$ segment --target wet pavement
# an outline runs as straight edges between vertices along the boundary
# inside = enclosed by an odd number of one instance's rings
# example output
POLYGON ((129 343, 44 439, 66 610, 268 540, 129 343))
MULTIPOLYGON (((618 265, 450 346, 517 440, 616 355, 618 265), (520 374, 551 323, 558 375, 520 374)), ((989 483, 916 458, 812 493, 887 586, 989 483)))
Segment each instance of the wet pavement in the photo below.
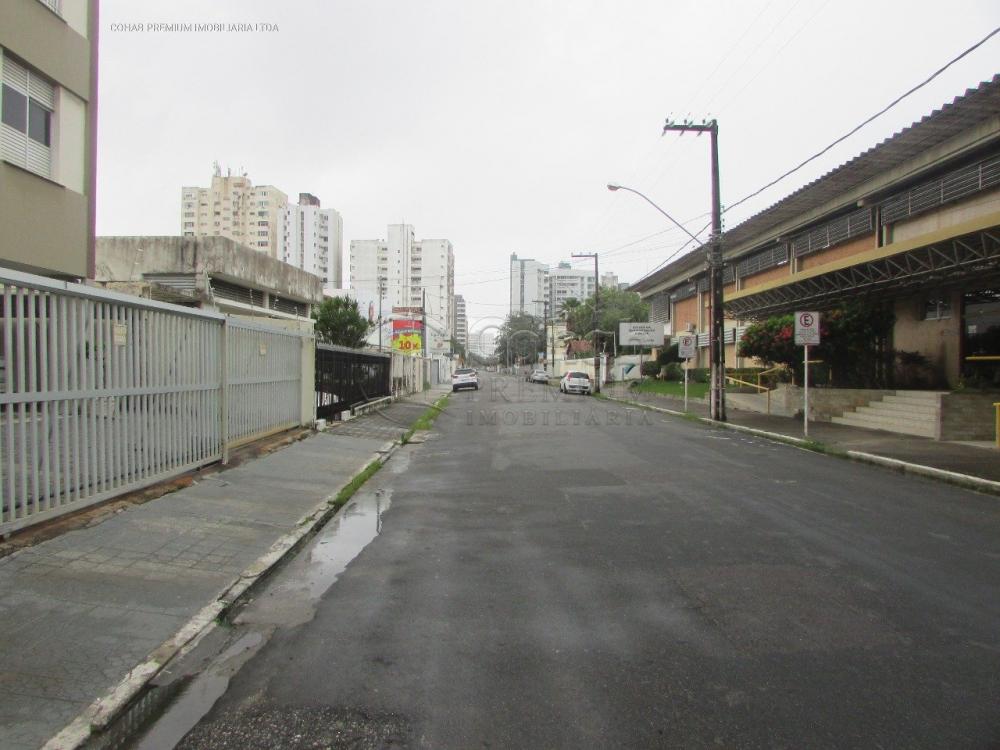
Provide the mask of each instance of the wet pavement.
MULTIPOLYGON (((483 391, 455 394, 426 441, 407 447, 407 461, 369 481, 367 542, 346 566, 314 547, 266 588, 240 617, 231 634, 238 644, 245 629, 265 628, 270 636, 228 681, 228 688, 179 746, 186 749, 252 747, 576 748, 587 747, 848 747, 967 748, 997 746, 996 678, 1000 663, 1000 509, 992 496, 803 450, 751 435, 586 397, 561 396, 548 387, 520 385, 509 379, 487 380, 483 391), (296 590, 309 603, 305 610, 289 604, 296 590), (373 537, 371 502, 382 529, 373 537)), ((215 695, 210 691, 199 698, 201 711, 215 695)))
MULTIPOLYGON (((988 480, 1000 483, 1000 452, 994 444, 984 442, 976 443, 951 442, 823 422, 810 422, 808 438, 838 452, 856 451, 988 480)), ((728 407, 726 420, 730 423, 794 438, 803 438, 803 424, 801 418, 795 419, 740 410, 728 407)), ((684 400, 647 393, 638 394, 621 384, 613 384, 604 390, 607 396, 680 412, 684 411, 684 400)), ((702 417, 709 417, 708 402, 690 399, 688 406, 689 413, 702 417)))
POLYGON ((284 535, 299 533, 303 519, 322 507, 333 492, 367 464, 425 410, 427 401, 440 394, 431 392, 349 422, 233 468, 199 478, 190 487, 102 518, 89 527, 76 529, 0 558, 0 715, 0 744, 6 750, 40 747, 149 659, 151 654, 222 595, 284 535))

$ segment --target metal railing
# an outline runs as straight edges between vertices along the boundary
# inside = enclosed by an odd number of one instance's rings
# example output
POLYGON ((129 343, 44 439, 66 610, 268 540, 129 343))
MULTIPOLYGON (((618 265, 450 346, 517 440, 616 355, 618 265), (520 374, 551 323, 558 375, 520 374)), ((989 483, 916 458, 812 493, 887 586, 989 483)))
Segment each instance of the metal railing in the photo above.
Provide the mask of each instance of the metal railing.
POLYGON ((303 336, 299 333, 233 321, 220 314, 122 295, 91 287, 0 269, 0 533, 6 533, 156 482, 223 458, 229 445, 299 423, 303 336))
POLYGON ((366 352, 325 344, 316 344, 316 370, 315 383, 317 418, 335 419, 339 413, 353 408, 356 404, 391 395, 391 354, 366 352))

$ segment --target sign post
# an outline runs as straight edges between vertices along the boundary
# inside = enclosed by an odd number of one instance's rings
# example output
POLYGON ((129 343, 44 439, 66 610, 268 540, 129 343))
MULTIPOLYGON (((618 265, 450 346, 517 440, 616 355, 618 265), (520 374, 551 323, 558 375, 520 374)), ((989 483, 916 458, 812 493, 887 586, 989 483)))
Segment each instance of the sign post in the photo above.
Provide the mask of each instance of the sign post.
POLYGON ((684 373, 684 408, 685 414, 688 410, 688 372, 690 361, 696 354, 696 337, 693 335, 683 335, 678 338, 678 353, 679 357, 685 360, 684 373))
POLYGON ((803 420, 804 436, 808 438, 809 408, 809 346, 814 345, 820 345, 820 340, 819 312, 795 312, 795 344, 804 346, 804 399, 803 420))

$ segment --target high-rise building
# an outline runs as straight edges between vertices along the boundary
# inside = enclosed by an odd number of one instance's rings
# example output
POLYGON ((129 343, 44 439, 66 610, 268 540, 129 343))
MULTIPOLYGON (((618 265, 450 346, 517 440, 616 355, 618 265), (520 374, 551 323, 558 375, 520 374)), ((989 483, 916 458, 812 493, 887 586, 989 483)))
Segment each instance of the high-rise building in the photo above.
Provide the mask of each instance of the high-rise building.
POLYGON ((321 277, 326 288, 340 288, 342 284, 342 218, 335 209, 322 209, 320 199, 308 193, 300 193, 298 204, 289 204, 285 210, 278 242, 278 259, 321 277))
POLYGON ((510 314, 528 314, 543 318, 545 313, 546 283, 548 268, 544 263, 530 259, 519 259, 515 252, 510 255, 510 314))
POLYGON ((618 289, 620 286, 617 274, 611 271, 602 273, 600 279, 602 288, 605 287, 618 289))
POLYGON ((560 262, 557 267, 548 270, 545 291, 545 298, 553 303, 556 314, 561 311, 566 300, 572 298, 582 302, 594 294, 596 288, 594 274, 590 269, 574 269, 569 262, 560 262))
POLYGON ((454 312, 453 335, 457 343, 464 347, 468 347, 468 321, 466 307, 466 303, 462 295, 454 295, 454 312))
POLYGON ((224 176, 216 162, 210 188, 182 187, 181 222, 183 236, 223 236, 279 259, 279 247, 285 232, 284 225, 287 219, 288 198, 285 193, 273 186, 267 185, 254 186, 245 174, 234 176, 228 173, 224 176))
POLYGON ((97 95, 98 0, 3 0, 0 4, 0 69, 2 112, 0 119, 0 264, 20 270, 69 279, 94 276, 97 95))
MULTIPOLYGON (((381 305, 383 323, 391 318, 393 308, 425 309, 431 341, 445 341, 445 348, 453 333, 454 255, 452 243, 448 240, 423 239, 417 242, 412 225, 399 224, 387 226, 387 240, 352 240, 350 244, 350 284, 356 295, 361 311, 376 319, 381 305)), ((369 338, 370 343, 378 343, 379 335, 377 329, 369 338)), ((381 336, 384 345, 390 334, 387 329, 381 336)))

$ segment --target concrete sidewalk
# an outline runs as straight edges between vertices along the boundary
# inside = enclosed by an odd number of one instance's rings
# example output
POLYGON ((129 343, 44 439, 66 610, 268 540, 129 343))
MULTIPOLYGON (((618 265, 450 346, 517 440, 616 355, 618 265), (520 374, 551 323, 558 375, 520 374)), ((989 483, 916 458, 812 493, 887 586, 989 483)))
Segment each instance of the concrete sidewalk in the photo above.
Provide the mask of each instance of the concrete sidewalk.
MULTIPOLYGON (((990 443, 974 444, 950 442, 822 422, 810 422, 809 440, 821 444, 829 451, 911 472, 971 485, 962 479, 982 480, 979 489, 1000 494, 1000 484, 992 488, 991 483, 1000 483, 1000 452, 990 443)), ((734 426, 799 440, 803 438, 803 420, 744 411, 727 407, 727 424, 734 426)), ((649 393, 636 394, 622 384, 605 385, 605 396, 677 412, 684 412, 683 400, 649 393)), ((709 415, 708 401, 689 399, 688 412, 706 419, 709 415)))
POLYGON ((230 469, 200 476, 187 488, 101 518, 94 523, 0 558, 0 735, 4 749, 40 747, 62 732, 52 746, 71 747, 91 726, 109 719, 174 653, 216 619, 242 593, 332 512, 328 502, 372 461, 385 460, 402 434, 444 390, 436 389, 392 404, 382 411, 342 423, 267 455, 230 469))

